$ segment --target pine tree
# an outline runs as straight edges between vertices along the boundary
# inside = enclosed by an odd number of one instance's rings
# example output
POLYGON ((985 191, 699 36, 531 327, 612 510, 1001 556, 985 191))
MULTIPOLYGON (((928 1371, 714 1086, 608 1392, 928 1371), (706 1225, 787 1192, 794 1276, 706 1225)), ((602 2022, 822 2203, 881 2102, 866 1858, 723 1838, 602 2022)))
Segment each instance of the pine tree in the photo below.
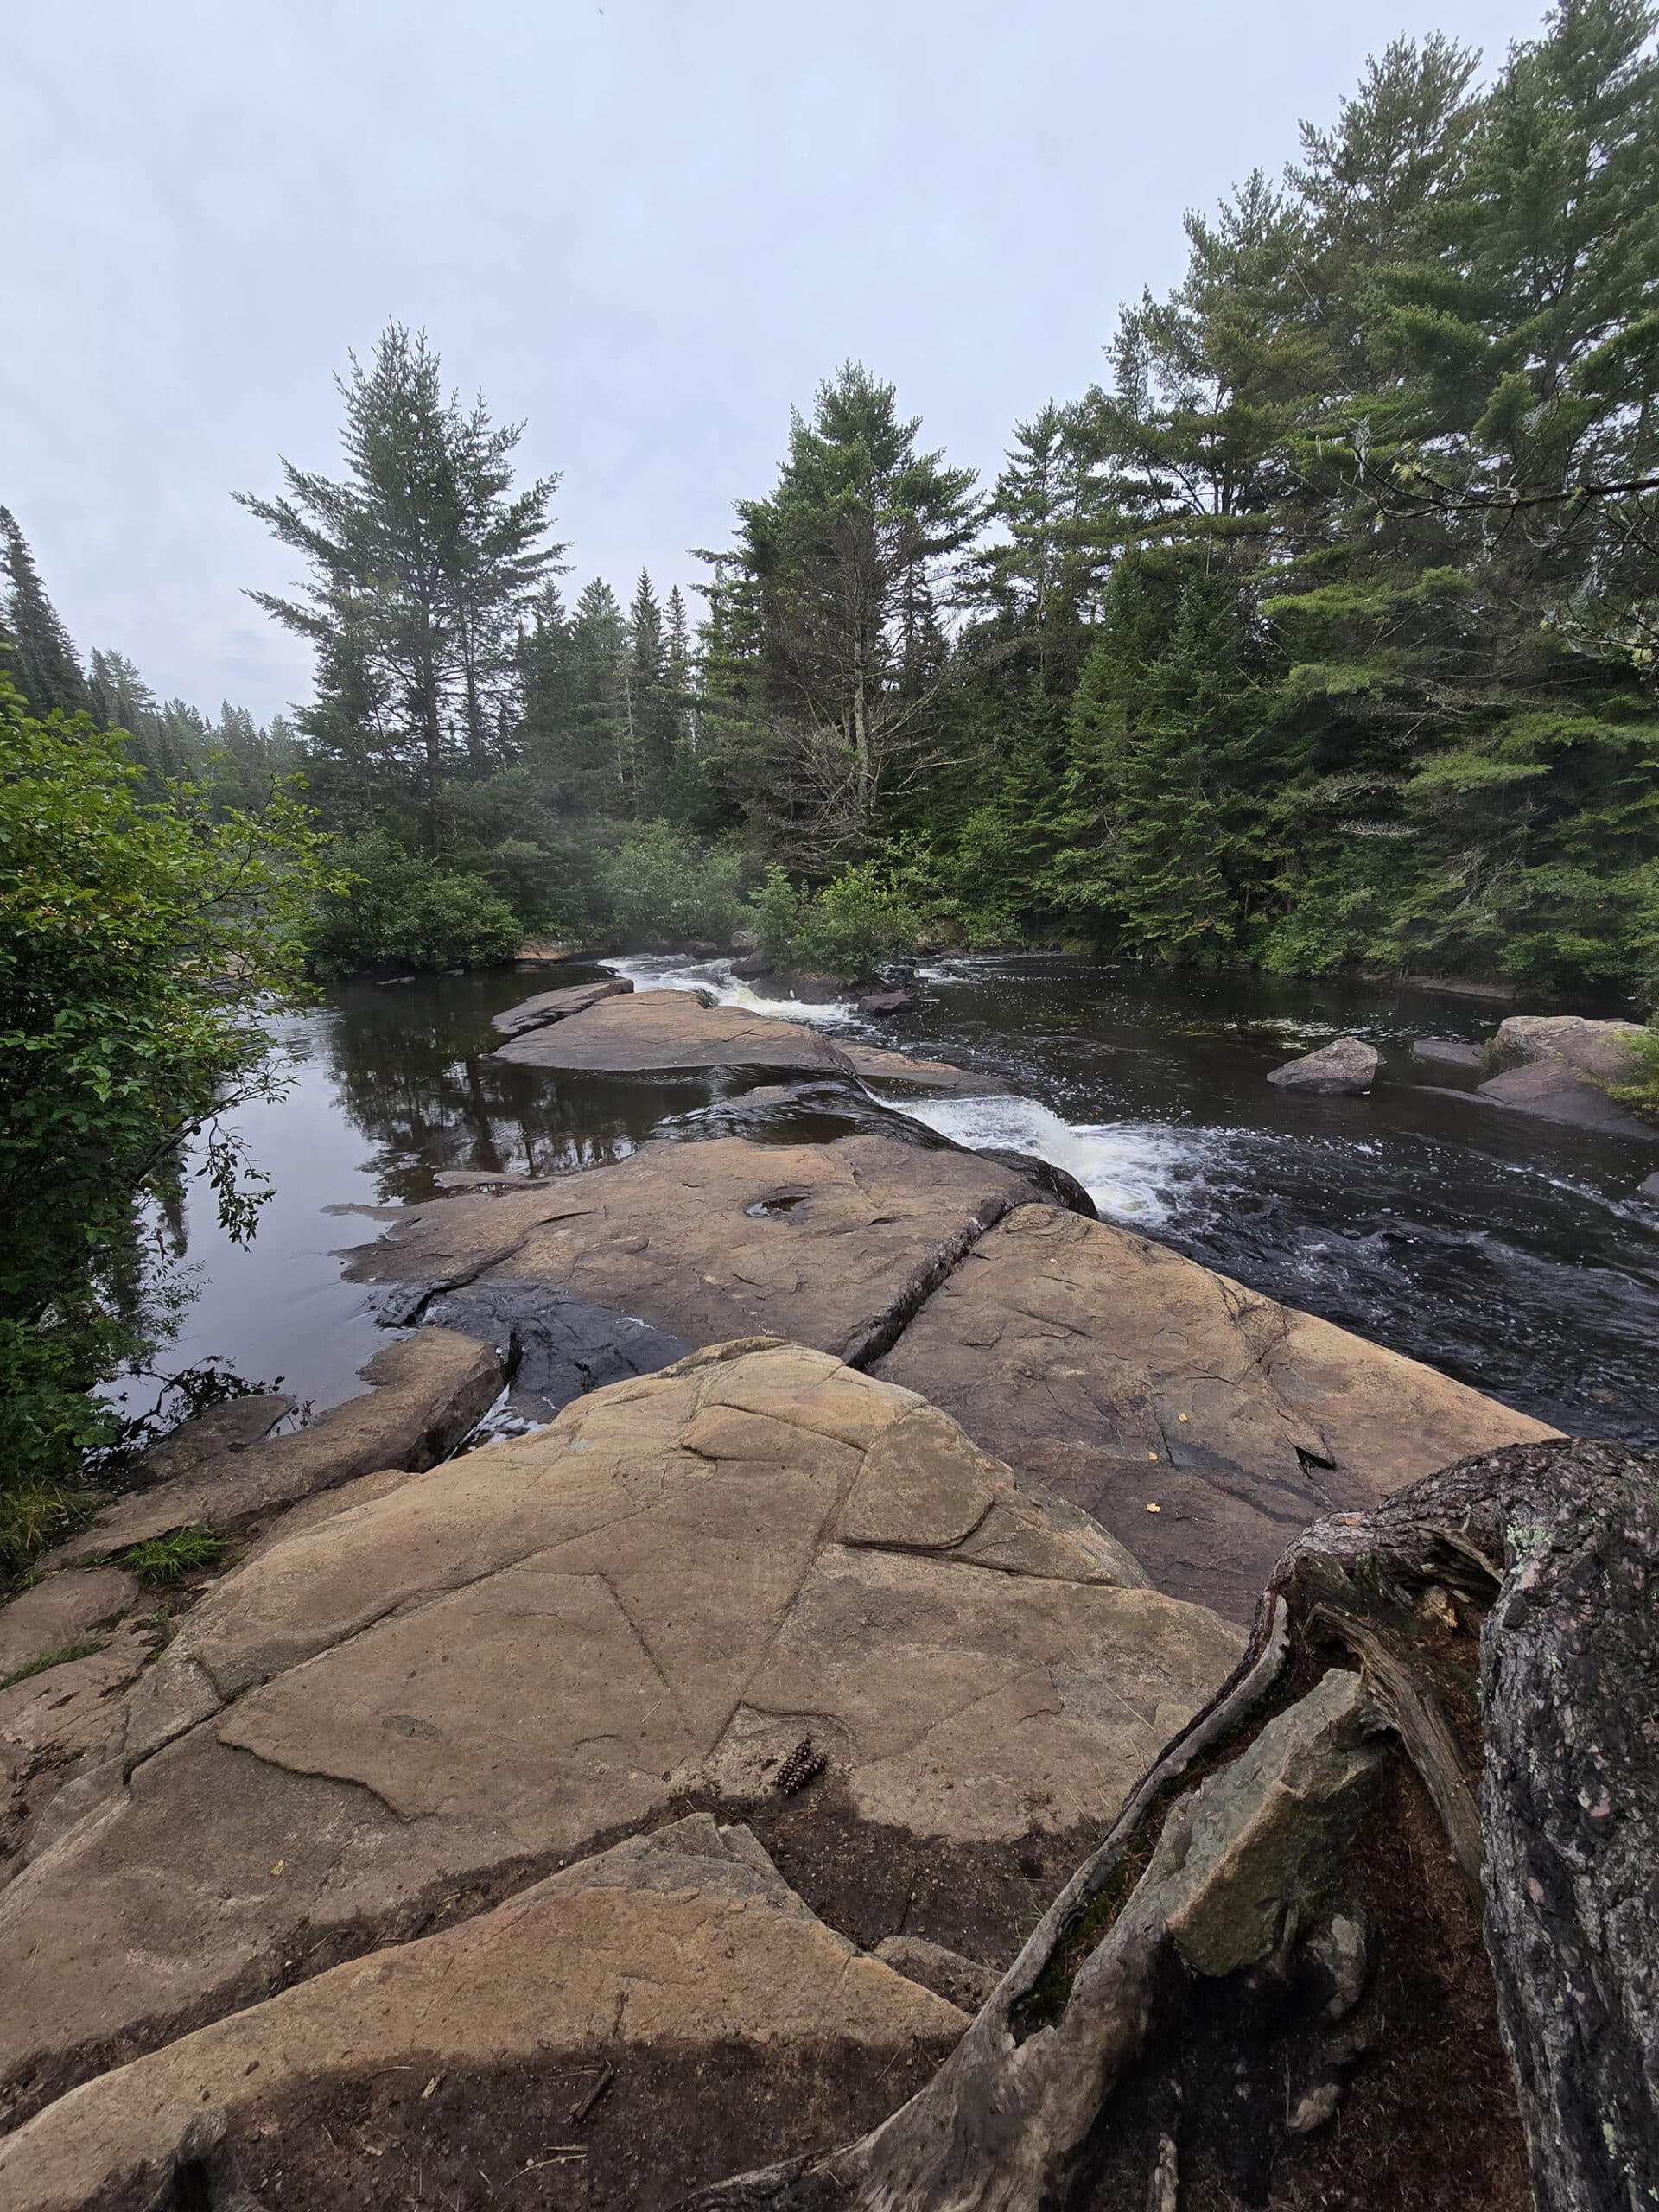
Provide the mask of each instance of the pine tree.
POLYGON ((254 592, 254 600, 318 650, 318 700, 307 720, 334 759, 397 763, 423 804, 433 850, 442 843, 440 798, 445 779, 462 767, 481 775, 493 764, 505 695, 517 670, 517 627, 536 586, 565 549, 546 541, 555 478, 539 480, 512 497, 511 460, 523 426, 492 427, 481 398, 467 411, 442 391, 440 360, 424 337, 390 323, 366 371, 355 361, 340 387, 346 412, 343 443, 348 474, 340 482, 283 462, 286 493, 272 501, 244 495, 240 502, 307 561, 310 573, 299 601, 254 592))
POLYGON ((772 495, 738 502, 739 545, 715 563, 709 640, 709 702, 718 708, 728 788, 754 826, 817 868, 868 850, 893 798, 937 765, 931 716, 950 658, 941 618, 957 598, 958 562, 979 521, 973 475, 917 447, 919 422, 899 417, 894 391, 850 363, 819 389, 811 421, 793 417, 789 454, 772 495))
POLYGON ((55 710, 73 713, 86 710, 90 702, 86 680, 68 634, 45 590, 29 546, 10 510, 0 505, 0 556, 9 582, 3 617, 13 680, 36 715, 43 717, 55 710))

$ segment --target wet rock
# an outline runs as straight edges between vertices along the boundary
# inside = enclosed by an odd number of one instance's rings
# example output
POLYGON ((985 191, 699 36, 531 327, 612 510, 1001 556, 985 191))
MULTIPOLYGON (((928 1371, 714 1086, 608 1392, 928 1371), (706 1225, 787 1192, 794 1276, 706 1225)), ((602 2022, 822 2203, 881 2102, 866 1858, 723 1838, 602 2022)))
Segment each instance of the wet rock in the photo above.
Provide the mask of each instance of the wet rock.
POLYGON ((1344 1036, 1314 1052, 1287 1063, 1269 1073, 1267 1081, 1282 1088, 1314 1096, 1365 1096, 1371 1090, 1381 1062, 1376 1047, 1356 1037, 1344 1036))
POLYGON ((1248 1621, 1273 1560, 1296 1532, 1332 1509, 1355 1510, 1471 1452, 1554 1434, 1552 1430, 1424 1366, 1256 1294, 1130 1232, 1038 1205, 1013 1211, 978 1241, 918 1312, 874 1371, 928 1394, 988 1450, 1090 1514, 1139 1557, 1157 1586, 1248 1621))
POLYGON ((152 1466, 175 1467, 188 1460, 188 1469, 108 1505, 86 1529, 48 1555, 45 1564, 54 1569, 100 1559, 189 1523, 204 1522, 233 1530, 308 1496, 378 1468, 428 1468, 447 1454, 486 1409, 501 1386, 500 1364, 486 1346, 445 1330, 431 1329, 386 1345, 363 1371, 372 1391, 327 1410, 298 1432, 207 1456, 198 1450, 201 1439, 171 1438, 146 1455, 152 1466))
POLYGON ((823 971, 791 969, 784 972, 782 980, 789 995, 804 1005, 833 1005, 845 995, 848 985, 842 977, 823 971))
POLYGON ((755 950, 741 953, 731 960, 729 971, 734 978, 741 981, 753 981, 771 976, 774 971, 772 962, 761 952, 755 950))
POLYGON ((1659 1130, 1610 1097, 1601 1083, 1563 1058, 1548 1055, 1512 1069, 1479 1085, 1473 1096, 1494 1105, 1560 1124, 1613 1136, 1659 1142, 1659 1130))
POLYGON ((632 982, 626 978, 610 977, 538 995, 492 1018, 492 1027, 499 1033, 509 1038, 546 1027, 586 1010, 603 999, 629 994, 634 988, 632 982))
POLYGON ((556 1022, 511 1039, 495 1056, 526 1066, 569 1072, 645 1073, 753 1065, 788 1072, 846 1072, 846 1063, 830 1037, 803 1024, 706 1003, 697 993, 667 989, 607 996, 556 1022))
POLYGON ((1637 1187, 1636 1195, 1655 1205, 1659 1205, 1659 1172, 1645 1179, 1637 1187))
POLYGON ((1007 1091, 1007 1080, 984 1075, 949 1064, 895 1051, 847 1042, 839 1048, 849 1066, 861 1080, 931 1093, 961 1096, 988 1096, 1007 1091))
POLYGON ((694 1347, 683 1338, 654 1327, 636 1316, 602 1307, 558 1285, 481 1282, 437 1295, 426 1307, 424 1319, 493 1345, 512 1379, 511 1405, 521 1420, 544 1421, 581 1395, 632 1376, 652 1373, 685 1357, 694 1347))
POLYGON ((860 996, 855 1002, 860 1014, 878 1017, 890 1015, 912 1008, 917 1002, 915 993, 902 988, 891 988, 860 996))
MULTIPOLYGON (((653 2159, 672 2171, 681 2131, 718 2135, 725 2085, 711 2061, 736 2046, 751 2094, 792 2052, 810 2053, 815 2070, 887 2067, 889 2104, 903 2101, 911 2082, 893 2064, 906 2051, 941 2056, 967 2024, 967 2015, 899 1967, 861 1954, 810 1911, 748 1832, 698 1814, 582 1862, 454 1929, 343 1965, 124 2066, 62 2099, 0 2146, 0 2195, 12 2212, 74 2212, 118 2183, 152 2190, 180 2166, 217 2155, 223 2202, 241 2158, 271 2135, 287 2136, 282 2163, 290 2175, 325 2147, 322 2132, 296 2125, 296 2107, 372 2078, 386 2085, 372 2133, 340 2129, 327 2188, 314 2181, 302 2201, 340 2202, 352 2169, 365 2178, 406 2131, 412 2152, 434 2119, 453 2156, 457 2130, 475 2171, 487 2160, 506 2182, 547 2151, 542 2118, 522 2095, 512 2110, 513 2068, 566 2080, 562 2140, 577 2143, 601 2171, 606 2139, 569 2116, 594 2088, 626 2107, 664 2048, 698 2062, 702 2078, 653 2159), (462 2094, 431 2110, 439 2089, 454 2079, 462 2094), (506 2113, 492 2111, 495 2083, 508 2090, 506 2113), (216 2116, 208 2136, 200 2131, 204 2105, 216 2116)), ((798 2103, 779 2098, 779 2149, 800 2124, 798 2103)))
POLYGON ((1114 1581, 1115 1549, 1097 1529, 1051 1516, 930 1406, 816 1352, 733 1346, 577 1401, 547 1431, 468 1454, 264 1548, 201 1600, 145 1679, 127 1728, 125 1784, 0 1891, 0 2071, 26 2104, 92 2067, 118 2037, 147 2040, 264 1994, 275 1978, 356 1931, 409 1932, 436 1903, 642 1823, 690 1789, 751 1799, 805 1732, 824 1751, 849 1820, 961 1848, 1109 1821, 1154 1749, 1217 1686, 1239 1649, 1239 1632, 1205 1610, 1114 1581))
POLYGON ((413 1286, 399 1313, 420 1310, 428 1288, 549 1285, 695 1344, 766 1332, 861 1361, 890 1343, 920 1303, 985 1229, 1033 1194, 1026 1177, 971 1152, 921 1147, 870 1134, 820 1145, 764 1144, 732 1135, 687 1145, 653 1141, 625 1160, 524 1192, 444 1199, 410 1211, 386 1237, 353 1255, 352 1272, 359 1280, 413 1286))
POLYGON ((29 1587, 0 1608, 0 1678, 86 1638, 88 1633, 126 1611, 140 1595, 137 1578, 123 1569, 111 1567, 90 1572, 57 1573, 29 1587))
POLYGON ((1638 1025, 1570 1015, 1508 1016, 1500 1026, 1492 1041, 1492 1055, 1500 1065, 1556 1058, 1604 1084, 1626 1081, 1633 1069, 1632 1046, 1643 1033, 1638 1025))
POLYGON ((296 1409, 296 1400, 280 1392, 228 1398, 191 1417, 147 1449, 137 1471, 139 1482, 148 1484, 185 1479, 264 1440, 282 1419, 296 1409))
POLYGON ((1486 1065, 1485 1053, 1479 1046, 1461 1039, 1440 1037, 1427 1037, 1414 1039, 1412 1046, 1413 1058, 1432 1064, 1478 1069, 1486 1065))
POLYGON ((708 994, 677 989, 599 997, 585 1007, 510 1038, 495 1057, 558 1072, 656 1073, 753 1066, 786 1074, 835 1076, 926 1090, 971 1094, 998 1091, 1004 1084, 945 1064, 850 1043, 839 1044, 829 1034, 802 1022, 715 1005, 708 994))

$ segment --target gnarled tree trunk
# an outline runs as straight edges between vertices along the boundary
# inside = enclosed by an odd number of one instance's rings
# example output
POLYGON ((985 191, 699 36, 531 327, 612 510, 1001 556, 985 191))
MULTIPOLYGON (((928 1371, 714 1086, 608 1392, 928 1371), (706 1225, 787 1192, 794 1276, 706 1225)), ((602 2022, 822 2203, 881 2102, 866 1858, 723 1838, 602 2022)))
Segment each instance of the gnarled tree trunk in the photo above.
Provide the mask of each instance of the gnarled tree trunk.
MULTIPOLYGON (((1269 2202, 1280 2160, 1306 2154, 1365 2045, 1361 1990, 1417 1942, 1430 1949, 1461 1908, 1471 1929, 1467 1959, 1446 1976, 1462 2012, 1441 2013, 1431 2074, 1467 2074, 1466 2107, 1441 2101, 1421 2202, 1473 2202, 1456 2182, 1433 2190, 1486 2130, 1485 2202, 1525 2203, 1517 2110, 1540 2212, 1624 2212, 1659 2202, 1659 1457, 1598 1442, 1513 1447, 1450 1468, 1363 1516, 1340 1516, 1306 1532, 1274 1570, 1248 1652, 1227 1685, 1154 1764, 1099 1848, 1069 1882, 950 2057, 918 2094, 862 2141, 722 2183, 689 2200, 702 2212, 1026 2212, 1071 2204, 1175 2212, 1192 2172, 1203 2202, 1269 2202), (1442 1847, 1389 1852, 1389 1824, 1408 1827, 1426 1791, 1442 1847), (1511 2096, 1491 2028, 1494 2004, 1514 2076, 1511 2096), (1472 1929, 1482 1909, 1490 1979, 1472 1929), (1264 2053, 1272 2055, 1274 2096, 1262 2094, 1264 2053)), ((1395 1999, 1392 2031, 1409 2038, 1409 2012, 1395 1999)))

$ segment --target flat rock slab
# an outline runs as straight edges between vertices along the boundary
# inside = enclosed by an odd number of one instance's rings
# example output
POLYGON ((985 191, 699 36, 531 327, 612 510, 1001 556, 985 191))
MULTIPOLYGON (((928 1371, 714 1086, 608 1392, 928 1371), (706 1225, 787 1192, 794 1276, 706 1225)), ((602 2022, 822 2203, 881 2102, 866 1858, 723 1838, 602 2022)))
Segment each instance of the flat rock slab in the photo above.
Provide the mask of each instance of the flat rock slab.
MULTIPOLYGON (((892 1965, 862 1954, 810 1914, 746 1828, 721 1828, 702 1813, 588 1859, 458 1927, 334 1969, 108 2074, 66 2096, 0 2146, 0 2196, 11 2212, 73 2212, 119 2185, 140 2196, 159 2185, 205 2104, 222 2117, 227 2164, 271 2136, 284 2137, 283 2165, 305 2171, 304 2132, 289 2126, 297 2104, 372 2082, 387 2083, 379 2129, 365 2144, 346 2134, 345 2161, 366 2176, 394 2145, 415 2155, 429 2117, 439 2120, 426 2155, 509 2183, 548 2146, 533 2108, 503 2120, 491 2107, 490 2085, 532 2063, 543 2076, 569 2073, 563 2102, 574 2107, 610 2072, 626 2099, 660 2046, 702 2061, 740 2044, 745 2074, 761 2074, 785 2051, 804 2050, 824 2071, 866 2056, 892 2063, 913 2044, 938 2058, 959 2037, 969 2016, 892 1965), (436 2089, 458 2075, 468 2093, 429 2113, 436 2089)), ((718 2136, 725 2083, 712 2073, 681 2118, 694 2137, 718 2136)), ((799 2147, 800 2111, 779 2113, 778 2154, 799 2147)), ((654 2150, 671 2168, 677 2155, 678 2127, 654 2150)), ((589 2136, 566 2115, 560 2138, 588 2146, 589 2136)), ((893 2079, 887 2102, 901 2102, 912 2076, 893 2079)))
MULTIPOLYGON (((379 1468, 427 1468, 447 1454, 487 1408, 502 1385, 499 1363, 488 1346, 448 1331, 433 1328, 385 1345, 363 1370, 372 1391, 327 1410, 299 1432, 209 1452, 184 1431, 147 1455, 153 1467, 172 1445, 175 1457, 162 1463, 188 1469, 111 1503, 84 1530, 47 1556, 48 1567, 69 1567, 116 1554, 130 1546, 196 1522, 226 1529, 238 1528, 305 1497, 379 1468)), ((232 1401, 232 1406, 270 1405, 268 1401, 232 1401)))
POLYGON ((1610 1096, 1601 1083, 1565 1059, 1551 1054, 1515 1067, 1477 1087, 1474 1096, 1492 1104, 1563 1125, 1617 1137, 1659 1141, 1659 1128, 1640 1119, 1610 1096))
POLYGON ((1249 1621, 1270 1567, 1292 1536, 1331 1510, 1355 1510, 1466 1454, 1556 1433, 1424 1366, 1264 1297, 1141 1237, 1042 1205, 1015 1210, 977 1243, 873 1370, 927 1394, 988 1450, 1083 1508, 1138 1554, 1157 1586, 1249 1621))
POLYGON ((137 1579, 123 1569, 106 1568, 91 1572, 57 1573, 35 1585, 0 1608, 0 1678, 86 1638, 89 1633, 127 1610, 139 1595, 137 1579))
POLYGON ((1432 1064, 1478 1069, 1486 1065, 1486 1056, 1481 1046, 1465 1040, 1442 1037, 1427 1037, 1414 1039, 1412 1046, 1413 1058, 1432 1064))
POLYGON ((1225 1676, 1243 1638, 1212 1612, 1123 1582, 1135 1565, 1083 1515, 1044 1506, 921 1398, 800 1347, 734 1347, 578 1400, 545 1432, 475 1452, 265 1546, 204 1598, 132 1695, 120 1782, 0 1894, 0 2071, 17 2110, 122 2052, 264 1994, 289 1963, 417 1924, 436 1902, 639 1826, 688 1790, 753 1800, 804 1735, 819 1745, 855 1820, 966 1847, 1106 1823, 1154 1752, 1225 1676))
POLYGON ((1639 1025, 1570 1015, 1506 1017, 1493 1037, 1492 1052, 1500 1065, 1510 1061, 1530 1062, 1557 1058, 1605 1084, 1627 1081, 1633 1067, 1633 1046, 1643 1033, 1639 1025))
POLYGON ((1288 1062, 1268 1074, 1268 1082, 1280 1087, 1314 1096, 1364 1096, 1372 1089, 1380 1064, 1380 1055, 1373 1046, 1353 1036, 1344 1036, 1314 1052, 1288 1062))
POLYGON ((499 1033, 510 1038, 543 1027, 580 1013, 604 999, 630 994, 634 987, 630 979, 612 977, 540 994, 492 1018, 492 1027, 499 1033))
POLYGON ((391 1310, 408 1316, 428 1290, 549 1284, 695 1345, 765 1332, 860 1363, 886 1344, 979 1235, 1033 1191, 1020 1172, 969 1152, 924 1148, 872 1133, 821 1145, 761 1144, 737 1135, 689 1144, 652 1141, 626 1159, 528 1192, 445 1198, 411 1212, 383 1239, 353 1255, 352 1272, 360 1281, 414 1286, 413 1296, 391 1310))
POLYGON ((686 1072, 749 1065, 790 1074, 833 1074, 936 1092, 992 1093, 1006 1084, 940 1062, 836 1039, 811 1025, 709 1003, 701 993, 667 989, 633 994, 631 985, 613 986, 624 995, 605 995, 606 986, 594 985, 569 993, 549 994, 494 1020, 498 1029, 553 1000, 569 999, 573 1006, 555 1016, 541 1017, 497 1050, 495 1057, 550 1071, 618 1074, 686 1072), (594 994, 588 1003, 574 1005, 583 989, 594 994))

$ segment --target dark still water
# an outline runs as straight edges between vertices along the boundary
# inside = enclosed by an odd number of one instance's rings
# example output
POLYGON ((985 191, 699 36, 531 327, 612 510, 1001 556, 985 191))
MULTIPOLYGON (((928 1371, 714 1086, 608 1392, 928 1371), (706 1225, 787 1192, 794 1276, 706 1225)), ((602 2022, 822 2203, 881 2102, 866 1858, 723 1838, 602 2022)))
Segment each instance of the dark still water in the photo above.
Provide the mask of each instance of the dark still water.
MULTIPOLYGON (((967 1145, 1016 1146, 1065 1166, 1088 1187, 1103 1217, 1141 1230, 1275 1296, 1436 1365, 1533 1414, 1573 1430, 1659 1442, 1659 1212, 1631 1195, 1659 1163, 1659 1145, 1595 1138, 1496 1109, 1467 1096, 1479 1075, 1413 1061, 1411 1039, 1427 1034, 1484 1039, 1507 1009, 1470 1000, 1342 984, 1150 976, 1126 968, 1040 956, 946 961, 920 971, 917 1008, 878 1028, 839 1008, 776 1008, 972 1065, 1007 1081, 1000 1096, 905 1106, 933 1130, 967 1145), (1370 1100, 1298 1099, 1266 1085, 1269 1068, 1347 1029, 1378 1045, 1385 1066, 1370 1100)), ((571 1172, 620 1156, 653 1132, 690 1140, 729 1125, 729 1103, 750 1083, 556 1077, 490 1059, 490 1015, 537 991, 595 971, 570 968, 347 986, 283 1032, 297 1079, 284 1102, 246 1112, 241 1122, 276 1192, 251 1251, 228 1248, 198 1201, 184 1262, 196 1294, 157 1364, 171 1370, 216 1356, 254 1379, 276 1376, 319 1408, 351 1395, 380 1336, 357 1287, 340 1282, 336 1251, 377 1232, 369 1209, 429 1198, 446 1170, 571 1172)), ((711 982, 725 1001, 763 1003, 715 970, 639 960, 619 963, 640 988, 711 982)), ((772 1116, 768 1135, 833 1134, 836 1123, 772 1116)), ((122 1395, 144 1403, 149 1386, 135 1382, 122 1395)))

